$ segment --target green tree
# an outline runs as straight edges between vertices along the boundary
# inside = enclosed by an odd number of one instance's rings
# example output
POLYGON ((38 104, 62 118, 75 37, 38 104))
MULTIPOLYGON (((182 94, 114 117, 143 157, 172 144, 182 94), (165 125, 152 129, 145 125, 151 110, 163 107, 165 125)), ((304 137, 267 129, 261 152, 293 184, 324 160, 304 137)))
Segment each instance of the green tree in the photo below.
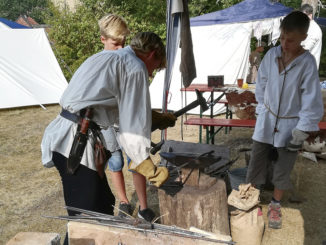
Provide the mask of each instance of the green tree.
POLYGON ((65 67, 68 66, 73 73, 86 58, 103 49, 103 45, 100 41, 100 37, 98 25, 98 20, 107 13, 114 13, 123 16, 126 20, 131 31, 131 37, 136 33, 142 31, 151 31, 155 32, 163 38, 165 38, 165 5, 161 6, 166 0, 160 0, 110 1, 82 0, 81 5, 77 7, 76 11, 72 12, 66 9, 61 9, 51 4, 51 13, 47 17, 47 22, 51 27, 49 33, 50 40, 54 43, 55 47, 54 51, 59 59, 62 68, 67 79, 70 80, 71 76, 70 71, 65 67))
POLYGON ((218 1, 214 0, 189 0, 189 8, 190 16, 192 17, 201 15, 216 11, 227 8, 238 3, 242 1, 243 0, 222 0, 218 1))
MULTIPOLYGON (((125 18, 131 31, 130 38, 136 33, 142 31, 152 31, 158 34, 164 41, 166 36, 166 0, 80 0, 81 4, 77 8, 74 13, 66 9, 60 9, 52 4, 50 4, 50 10, 47 15, 46 21, 51 27, 49 35, 55 46, 55 52, 58 58, 65 62, 60 63, 68 81, 71 77, 70 72, 66 69, 64 64, 68 65, 73 73, 86 58, 103 49, 103 46, 99 38, 99 30, 97 22, 102 16, 108 13, 115 13, 125 18)), ((189 8, 190 16, 192 17, 208 13, 229 7, 237 3, 241 2, 241 0, 189 0, 189 8)), ((280 2, 285 5, 297 9, 301 6, 301 0, 281 0, 280 2)), ((10 2, 10 0, 0 0, 5 1, 10 2)), ((128 45, 129 39, 126 40, 128 45)))
POLYGON ((33 18, 39 23, 43 24, 44 22, 44 14, 49 11, 48 10, 49 4, 48 0, 0 0, 0 16, 8 19, 14 21, 21 15, 25 14, 32 17, 33 18))

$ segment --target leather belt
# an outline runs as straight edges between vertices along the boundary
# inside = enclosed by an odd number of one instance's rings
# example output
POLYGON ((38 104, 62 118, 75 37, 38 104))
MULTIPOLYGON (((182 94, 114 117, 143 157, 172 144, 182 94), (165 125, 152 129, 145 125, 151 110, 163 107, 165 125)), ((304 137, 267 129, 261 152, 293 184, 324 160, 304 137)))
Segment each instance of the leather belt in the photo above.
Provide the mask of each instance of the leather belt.
MULTIPOLYGON (((80 124, 83 117, 73 113, 69 112, 69 111, 62 108, 62 112, 61 110, 60 115, 66 119, 76 123, 79 124, 80 124)), ((100 126, 93 121, 91 120, 89 124, 89 128, 94 132, 94 130, 100 131, 101 130, 100 126)))
POLYGON ((82 117, 76 114, 69 112, 69 111, 62 108, 62 111, 60 112, 60 116, 64 117, 64 118, 74 122, 76 123, 80 123, 82 118, 82 117))

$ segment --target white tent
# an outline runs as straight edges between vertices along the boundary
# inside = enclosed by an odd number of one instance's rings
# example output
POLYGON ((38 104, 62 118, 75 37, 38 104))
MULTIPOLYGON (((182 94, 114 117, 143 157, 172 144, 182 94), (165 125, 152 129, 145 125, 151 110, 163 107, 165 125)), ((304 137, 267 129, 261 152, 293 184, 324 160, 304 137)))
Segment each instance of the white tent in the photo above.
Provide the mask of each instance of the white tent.
MULTIPOLYGON (((209 15, 217 13, 218 16, 209 16, 214 19, 208 25, 206 15, 193 18, 191 21, 191 29, 194 54, 197 72, 197 76, 192 83, 195 84, 207 84, 207 75, 224 75, 224 84, 235 84, 238 78, 246 78, 249 67, 250 41, 253 36, 260 39, 262 35, 270 34, 271 40, 276 40, 279 36, 279 26, 281 18, 285 16, 284 12, 289 12, 292 10, 276 3, 275 7, 281 7, 285 9, 274 16, 267 13, 276 12, 273 8, 268 6, 270 3, 265 0, 247 0, 228 9, 208 14, 209 15), (226 16, 230 17, 233 13, 236 17, 232 18, 236 21, 239 18, 238 22, 223 21, 221 17, 226 16), (264 4, 268 7, 259 9, 257 5, 264 4), (258 8, 253 11, 254 9, 246 10, 246 5, 250 8, 258 8), (197 21, 197 18, 203 18, 205 20, 197 21), (241 19, 241 15, 246 17, 241 19), (214 24, 221 22, 223 24, 214 24)), ((187 91, 186 96, 179 90, 183 87, 179 70, 180 58, 180 51, 178 49, 172 73, 172 79, 169 92, 168 103, 168 110, 177 110, 196 99, 195 93, 187 91)), ((160 71, 155 77, 150 87, 152 108, 158 109, 162 108, 162 96, 164 76, 164 71, 160 71)), ((214 108, 214 114, 220 113, 224 110, 223 105, 216 105, 214 108)), ((198 107, 189 112, 197 114, 200 112, 198 107)), ((207 98, 211 94, 207 93, 203 95, 207 98)))
POLYGON ((44 29, 14 29, 8 28, 5 24, 1 23, 0 28, 0 102, 0 108, 9 108, 34 105, 40 105, 47 104, 58 103, 63 92, 67 86, 67 82, 63 74, 49 43, 44 29))

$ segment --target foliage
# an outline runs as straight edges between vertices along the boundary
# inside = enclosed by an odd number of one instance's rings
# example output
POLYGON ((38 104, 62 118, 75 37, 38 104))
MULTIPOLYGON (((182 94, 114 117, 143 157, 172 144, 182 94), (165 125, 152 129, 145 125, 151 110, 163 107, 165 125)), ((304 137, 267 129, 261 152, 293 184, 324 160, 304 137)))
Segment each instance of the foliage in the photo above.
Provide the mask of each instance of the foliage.
POLYGON ((103 49, 103 45, 100 41, 100 37, 98 25, 98 20, 107 13, 115 13, 125 18, 131 31, 131 37, 136 33, 142 31, 154 31, 164 39, 165 37, 165 0, 146 0, 122 1, 108 0, 104 1, 90 0, 81 0, 81 4, 77 8, 75 12, 72 12, 67 9, 61 9, 51 4, 51 10, 52 14, 47 16, 47 22, 51 27, 49 33, 50 38, 55 45, 55 53, 61 62, 61 66, 68 81, 71 77, 71 73, 67 69, 67 65, 73 73, 86 58, 103 49))
MULTIPOLYGON (((71 74, 66 67, 67 65, 73 73, 87 57, 99 51, 103 48, 99 38, 99 31, 97 22, 101 17, 107 13, 115 13, 125 18, 131 31, 131 34, 126 44, 135 33, 142 31, 152 31, 158 34, 164 41, 166 36, 166 0, 105 0, 101 1, 95 0, 80 0, 81 4, 77 8, 75 12, 72 12, 67 9, 61 9, 51 4, 51 14, 48 13, 46 20, 51 27, 49 34, 50 38, 55 45, 55 52, 60 62, 65 75, 68 80, 71 78, 71 74)), ((240 1, 241 0, 221 0, 217 5, 216 0, 189 0, 189 8, 190 16, 195 16, 228 7, 240 1)))
MULTIPOLYGON (((323 36, 321 57, 320 62, 319 71, 320 77, 322 77, 325 81, 326 79, 326 27, 324 27, 323 29, 322 27, 323 36)), ((318 16, 326 18, 326 9, 321 9, 320 15, 318 16)))
POLYGON ((322 30, 323 34, 322 49, 319 68, 319 73, 320 77, 322 77, 325 81, 326 79, 326 29, 325 26, 322 30))
MULTIPOLYGON (((99 37, 99 30, 97 22, 102 16, 108 13, 115 13, 125 18, 131 31, 130 37, 127 40, 127 44, 135 33, 142 31, 152 31, 158 34, 164 41, 166 36, 166 0, 80 0, 81 4, 77 8, 75 12, 72 12, 67 9, 60 9, 50 3, 50 11, 47 12, 46 23, 51 26, 49 35, 54 44, 56 56, 58 57, 67 80, 71 79, 71 73, 66 69, 66 65, 74 72, 86 58, 97 52, 99 52, 103 47, 99 37)), ((243 0, 188 0, 189 6, 189 12, 191 17, 197 16, 229 7, 242 1, 243 0)), ((281 4, 297 9, 301 6, 301 0, 280 0, 281 4)), ((326 62, 326 49, 324 44, 324 47, 321 62, 321 68, 326 62)), ((9 5, 10 0, 0 0, 0 2, 7 2, 9 5)), ((19 0, 12 0, 13 3, 19 0)), ((42 0, 33 0, 37 2, 42 0)))
POLYGON ((201 15, 227 8, 242 1, 243 0, 189 0, 189 9, 190 17, 198 16, 201 15))
POLYGON ((302 0, 280 0, 279 2, 288 7, 290 7, 294 9, 294 10, 298 10, 300 8, 302 0))
POLYGON ((14 21, 21 15, 25 14, 31 17, 41 24, 45 22, 43 21, 44 17, 44 13, 48 13, 48 8, 49 4, 48 0, 0 0, 0 17, 6 18, 10 20, 14 21))
MULTIPOLYGON (((51 10, 52 14, 47 17, 47 22, 50 26, 49 35, 50 39, 54 44, 55 48, 55 52, 60 61, 65 61, 60 65, 67 66, 74 72, 85 59, 101 49, 101 45, 98 33, 99 32, 96 20, 98 19, 102 12, 100 7, 93 11, 90 7, 82 5, 78 7, 75 13, 73 13, 66 9, 61 10, 53 5, 51 5, 51 10)), ((71 76, 70 72, 62 66, 65 75, 68 80, 71 76)))

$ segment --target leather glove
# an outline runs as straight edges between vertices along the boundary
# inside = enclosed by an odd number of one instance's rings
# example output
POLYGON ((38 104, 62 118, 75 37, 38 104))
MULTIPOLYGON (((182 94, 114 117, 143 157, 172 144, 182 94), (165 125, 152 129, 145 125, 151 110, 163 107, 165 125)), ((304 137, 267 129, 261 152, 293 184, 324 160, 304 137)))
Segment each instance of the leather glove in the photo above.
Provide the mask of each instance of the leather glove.
POLYGON ((302 131, 297 129, 298 128, 294 128, 292 131, 292 137, 289 143, 287 144, 286 149, 293 152, 298 151, 302 148, 302 145, 305 139, 306 140, 309 136, 310 135, 302 131))
MULTIPOLYGON (((132 170, 133 170, 144 176, 144 177, 154 185, 157 187, 159 187, 167 180, 169 176, 168 169, 165 167, 159 167, 155 166, 150 158, 148 158, 142 162, 132 170)), ((133 164, 129 165, 132 166, 132 165, 133 164)))
POLYGON ((158 128, 161 130, 165 129, 169 127, 173 127, 174 126, 177 119, 177 117, 171 113, 160 113, 152 110, 152 131, 156 130, 158 128))

